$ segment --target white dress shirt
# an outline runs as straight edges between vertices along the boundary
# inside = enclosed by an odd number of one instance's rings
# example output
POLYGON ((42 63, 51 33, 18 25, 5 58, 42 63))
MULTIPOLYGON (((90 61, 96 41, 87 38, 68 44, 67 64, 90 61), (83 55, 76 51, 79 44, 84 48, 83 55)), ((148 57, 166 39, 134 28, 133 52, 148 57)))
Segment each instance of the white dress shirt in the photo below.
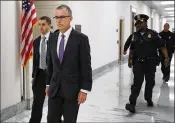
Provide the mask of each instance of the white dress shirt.
MULTIPOLYGON (((39 49, 40 47, 39 52, 40 54, 40 58, 41 59, 41 50, 41 45, 43 41, 43 37, 46 37, 45 41, 48 42, 49 37, 50 35, 50 31, 45 35, 41 35, 40 45, 39 49)), ((40 60, 39 59, 39 68, 43 68, 41 66, 41 61, 42 60, 40 60)), ((46 48, 45 52, 47 52, 47 42, 46 44, 46 48)))
MULTIPOLYGON (((58 37, 57 48, 57 54, 59 58, 59 47, 62 37, 62 35, 64 35, 64 50, 65 50, 67 43, 69 37, 72 30, 72 27, 71 27, 63 34, 60 32, 58 37)), ((82 89, 81 88, 81 92, 87 93, 90 91, 82 89)), ((48 84, 47 87, 49 86, 48 84)))

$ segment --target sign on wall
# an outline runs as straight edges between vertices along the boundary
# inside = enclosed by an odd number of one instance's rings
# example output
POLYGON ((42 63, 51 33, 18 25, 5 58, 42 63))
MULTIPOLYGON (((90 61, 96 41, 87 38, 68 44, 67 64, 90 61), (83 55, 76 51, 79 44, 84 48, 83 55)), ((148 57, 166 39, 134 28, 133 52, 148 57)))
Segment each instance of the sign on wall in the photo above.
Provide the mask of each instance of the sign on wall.
POLYGON ((79 32, 81 32, 81 25, 75 25, 75 30, 79 32))

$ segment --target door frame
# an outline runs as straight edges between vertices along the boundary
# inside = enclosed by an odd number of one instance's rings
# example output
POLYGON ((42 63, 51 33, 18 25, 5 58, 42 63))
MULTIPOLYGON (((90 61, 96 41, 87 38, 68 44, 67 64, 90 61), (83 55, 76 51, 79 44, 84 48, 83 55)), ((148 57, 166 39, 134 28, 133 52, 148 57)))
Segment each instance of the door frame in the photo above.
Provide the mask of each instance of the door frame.
MULTIPOLYGON (((132 16, 133 12, 136 16, 137 14, 137 10, 135 6, 131 5, 130 6, 130 25, 131 23, 130 27, 131 33, 134 31, 132 30, 134 26, 135 29, 134 23, 133 25, 133 21, 132 18, 133 20, 132 16)), ((134 20, 134 22, 135 22, 135 21, 134 20)))
POLYGON ((118 44, 120 45, 118 46, 119 49, 118 49, 118 54, 119 56, 118 56, 118 62, 121 62, 122 61, 125 59, 123 58, 123 43, 124 41, 123 40, 124 40, 124 20, 125 20, 124 17, 121 17, 119 18, 119 30, 118 31, 120 32, 118 34, 119 34, 119 38, 118 38, 119 40, 118 40, 118 44), (120 25, 120 22, 122 21, 122 26, 120 25), (121 27, 122 27, 122 30, 121 30, 121 27), (121 31, 122 31, 122 32, 121 31))

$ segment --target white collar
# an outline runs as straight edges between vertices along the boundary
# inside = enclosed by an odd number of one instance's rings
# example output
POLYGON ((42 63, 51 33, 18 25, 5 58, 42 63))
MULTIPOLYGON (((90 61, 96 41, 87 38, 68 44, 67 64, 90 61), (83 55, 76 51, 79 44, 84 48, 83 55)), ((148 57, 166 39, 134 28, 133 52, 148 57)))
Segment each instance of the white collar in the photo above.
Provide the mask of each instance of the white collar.
POLYGON ((44 35, 41 35, 41 38, 45 36, 47 41, 50 35, 50 31, 44 35))
MULTIPOLYGON (((72 27, 70 27, 64 34, 65 37, 69 37, 70 34, 72 30, 72 27)), ((60 31, 59 38, 62 34, 60 31)))

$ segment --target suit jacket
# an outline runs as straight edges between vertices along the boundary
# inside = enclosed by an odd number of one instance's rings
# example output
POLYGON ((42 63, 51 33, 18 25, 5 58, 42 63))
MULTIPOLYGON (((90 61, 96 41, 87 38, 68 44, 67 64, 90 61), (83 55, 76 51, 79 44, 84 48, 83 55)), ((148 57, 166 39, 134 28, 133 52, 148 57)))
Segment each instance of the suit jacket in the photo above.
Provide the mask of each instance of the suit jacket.
MULTIPOLYGON (((40 36, 34 40, 33 45, 33 66, 32 77, 34 80, 34 84, 35 82, 35 80, 37 76, 39 68, 40 54, 40 46, 41 36, 40 36)), ((51 32, 50 31, 49 41, 50 39, 50 38, 53 33, 51 32)), ((48 44, 47 46, 47 51, 48 49, 48 44)), ((47 64, 47 61, 46 62, 47 64)))
POLYGON ((91 91, 92 85, 92 74, 91 61, 90 48, 89 41, 87 36, 72 29, 72 30, 68 39, 66 47, 64 53, 62 63, 60 63, 59 58, 57 54, 57 42, 59 34, 59 31, 57 31, 51 36, 48 49, 47 59, 48 67, 47 72, 48 70, 47 82, 46 80, 47 85, 51 85, 49 87, 49 96, 50 98, 54 97, 58 94, 64 98, 69 100, 73 100, 77 99, 78 94, 81 88, 82 89, 90 91, 91 91))

